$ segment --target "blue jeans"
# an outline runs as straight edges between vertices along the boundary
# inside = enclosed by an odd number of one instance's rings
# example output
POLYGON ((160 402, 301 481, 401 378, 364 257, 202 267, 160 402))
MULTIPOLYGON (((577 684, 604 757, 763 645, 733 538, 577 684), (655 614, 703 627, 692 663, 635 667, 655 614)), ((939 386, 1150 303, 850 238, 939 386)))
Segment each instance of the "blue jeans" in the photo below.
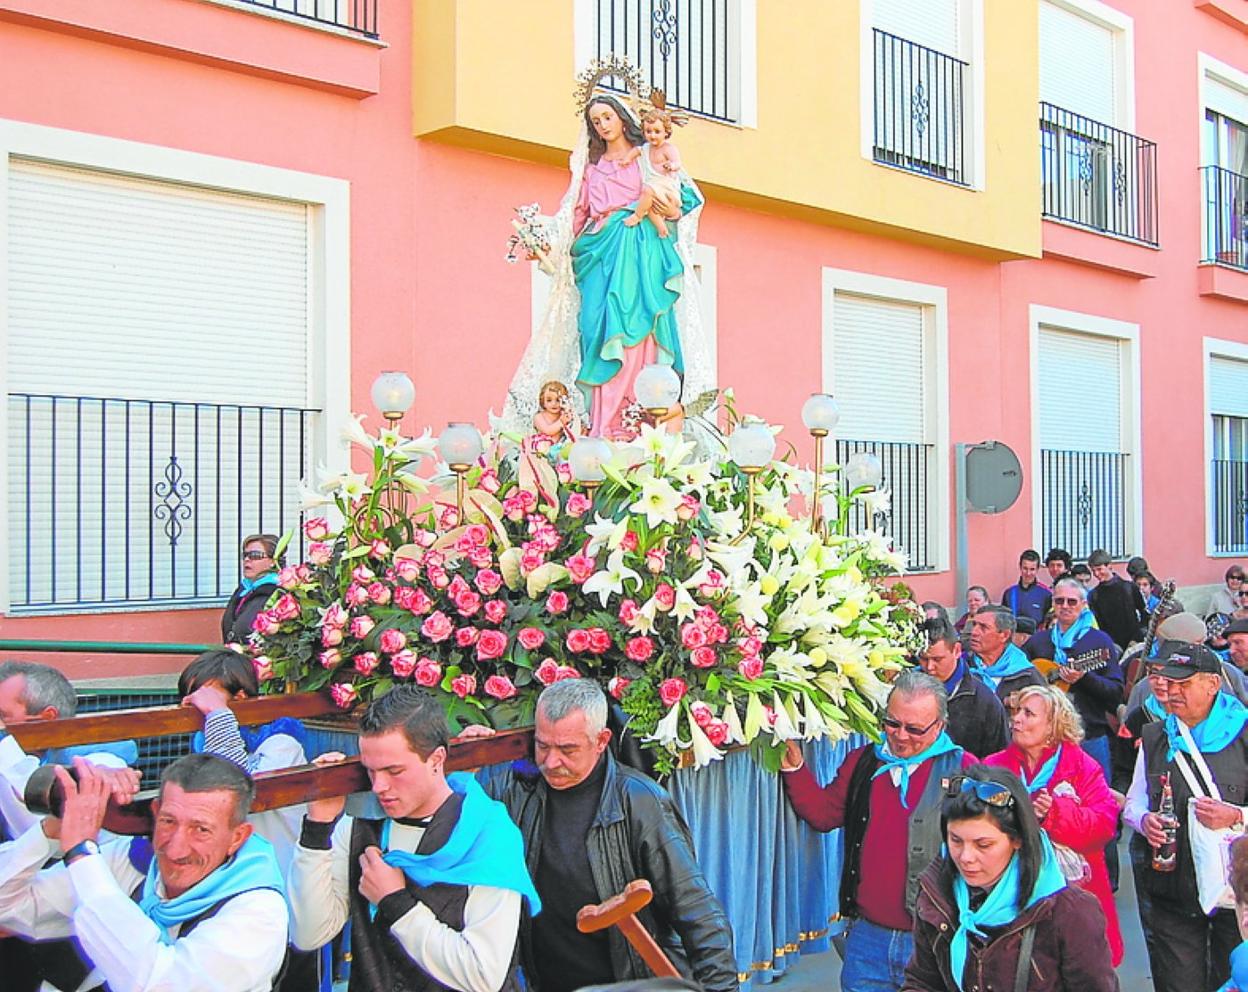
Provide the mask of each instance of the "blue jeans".
POLYGON ((841 992, 896 992, 903 983, 904 971, 913 951, 913 936, 911 931, 890 929, 876 925, 863 919, 853 921, 846 938, 844 960, 841 976, 841 992))

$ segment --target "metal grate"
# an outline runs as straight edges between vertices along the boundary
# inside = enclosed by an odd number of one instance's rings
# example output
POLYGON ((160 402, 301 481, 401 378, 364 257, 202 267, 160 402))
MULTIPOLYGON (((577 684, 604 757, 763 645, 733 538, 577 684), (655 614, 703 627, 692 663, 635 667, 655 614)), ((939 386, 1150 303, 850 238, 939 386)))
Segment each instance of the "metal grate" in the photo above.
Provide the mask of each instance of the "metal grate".
MULTIPOLYGON (((180 699, 175 690, 158 690, 134 691, 118 689, 114 690, 80 690, 78 694, 78 713, 85 713, 173 705, 180 699)), ((180 734, 160 737, 138 738, 137 742, 139 756, 137 766, 142 774, 144 788, 155 787, 163 771, 172 761, 191 752, 191 734, 180 734)))
POLYGON ((1248 177, 1218 166, 1206 166, 1201 169, 1204 195, 1204 222, 1205 244, 1202 261, 1211 262, 1248 270, 1248 177))
POLYGON ((896 547, 907 554, 909 571, 933 571, 936 566, 931 535, 932 461, 934 446, 929 444, 881 442, 837 439, 835 447, 835 458, 838 465, 845 466, 851 456, 858 452, 869 452, 879 457, 882 471, 881 487, 890 491, 890 508, 888 514, 877 514, 875 519, 868 519, 866 508, 860 504, 850 510, 850 530, 854 531, 866 528, 880 529, 892 539, 896 547))
POLYGON ((1042 546, 1066 548, 1074 558, 1086 558, 1093 550, 1104 549, 1115 559, 1125 558, 1134 552, 1127 542, 1127 468, 1129 455, 1124 453, 1041 449, 1042 546))
POLYGON ((314 22, 336 26, 372 38, 378 37, 378 0, 240 0, 247 4, 282 12, 314 22))

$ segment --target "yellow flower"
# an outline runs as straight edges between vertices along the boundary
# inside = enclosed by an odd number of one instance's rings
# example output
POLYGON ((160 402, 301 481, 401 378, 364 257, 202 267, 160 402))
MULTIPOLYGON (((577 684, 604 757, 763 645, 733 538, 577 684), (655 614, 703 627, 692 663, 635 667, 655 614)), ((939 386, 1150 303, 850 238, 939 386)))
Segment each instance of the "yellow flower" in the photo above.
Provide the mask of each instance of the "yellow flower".
POLYGON ((774 533, 767 543, 772 551, 777 553, 782 552, 788 548, 790 543, 789 538, 784 533, 774 533))
POLYGON ((767 596, 773 596, 779 590, 780 586, 779 580, 775 576, 770 574, 765 574, 759 582, 761 592, 767 596))

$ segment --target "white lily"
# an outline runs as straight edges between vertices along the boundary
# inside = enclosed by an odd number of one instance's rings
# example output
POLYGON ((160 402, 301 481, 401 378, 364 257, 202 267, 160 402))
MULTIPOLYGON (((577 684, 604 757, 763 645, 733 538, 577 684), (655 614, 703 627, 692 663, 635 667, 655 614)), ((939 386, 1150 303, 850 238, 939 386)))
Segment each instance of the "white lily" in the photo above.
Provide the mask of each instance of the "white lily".
POLYGON ((670 747, 674 744, 683 747, 684 743, 679 739, 679 721, 682 711, 681 703, 679 701, 671 707, 666 715, 658 721, 653 734, 644 739, 670 747))
POLYGON ((687 721, 690 733, 690 741, 692 749, 695 768, 702 768, 717 760, 722 760, 723 754, 709 739, 690 713, 687 721))
POLYGON ((301 510, 309 510, 320 507, 334 505, 332 497, 318 490, 308 487, 305 482, 301 481, 298 487, 298 493, 301 510))
POLYGON ((826 720, 811 696, 803 692, 803 738, 808 741, 828 736, 829 727, 826 720))
POLYGON ((420 495, 428 491, 428 484, 426 480, 421 477, 409 472, 400 471, 395 474, 395 479, 403 488, 416 495, 420 495))
POLYGON ((618 521, 603 517, 601 514, 595 513, 595 523, 585 525, 585 531, 590 539, 585 553, 592 555, 600 548, 606 546, 611 552, 619 548, 627 532, 629 520, 625 517, 618 521))
POLYGON ((748 696, 744 728, 745 742, 750 744, 767 726, 767 717, 761 697, 758 693, 750 692, 748 696))
POLYGON ((891 492, 886 488, 878 488, 861 493, 856 497, 863 505, 868 515, 868 519, 874 519, 875 516, 889 514, 891 507, 891 492))
POLYGON ((731 691, 726 696, 726 703, 721 718, 728 727, 728 742, 744 744, 748 743, 731 691))
POLYGON ((341 483, 338 489, 338 496, 350 504, 371 493, 373 489, 368 485, 369 477, 362 473, 346 472, 341 478, 341 483))
POLYGON ((796 711, 795 703, 791 696, 786 696, 782 699, 778 692, 773 692, 773 708, 776 718, 772 728, 773 740, 780 742, 795 739, 800 736, 797 726, 800 718, 796 711))
POLYGON ((437 448, 437 439, 432 436, 430 429, 426 428, 424 432, 418 437, 402 440, 396 449, 397 452, 410 460, 414 461, 435 455, 437 448))
POLYGON ((678 520, 677 511, 681 505, 681 495, 667 479, 643 480, 640 496, 628 507, 631 512, 645 515, 648 524, 652 529, 664 523, 675 524, 678 520))
POLYGON ((376 440, 363 428, 362 421, 365 415, 358 415, 347 419, 340 430, 340 435, 342 439, 365 448, 371 452, 375 448, 376 440))
POLYGON ((670 473, 688 490, 703 491, 712 481, 713 477, 711 463, 704 461, 683 464, 670 473))
POLYGON ((672 611, 673 615, 681 622, 688 620, 696 612, 697 606, 685 585, 681 584, 675 588, 675 604, 672 611))
POLYGON ((598 593, 601 605, 605 606, 611 594, 623 594, 625 581, 637 585, 641 584, 641 576, 635 571, 625 565, 623 561, 624 553, 622 549, 618 549, 609 555, 606 567, 596 573, 587 580, 582 587, 585 594, 598 593))
POLYGON ((733 576, 746 571, 754 562, 756 539, 752 535, 735 546, 722 541, 708 541, 706 545, 706 557, 720 566, 720 570, 726 575, 733 576))
POLYGON ((722 535, 735 536, 742 531, 744 523, 742 508, 732 507, 721 511, 712 511, 708 515, 712 529, 717 533, 722 535))
POLYGON ((764 626, 767 622, 766 608, 772 597, 764 594, 758 583, 748 578, 738 585, 734 582, 733 590, 734 596, 734 603, 741 618, 754 626, 764 626))

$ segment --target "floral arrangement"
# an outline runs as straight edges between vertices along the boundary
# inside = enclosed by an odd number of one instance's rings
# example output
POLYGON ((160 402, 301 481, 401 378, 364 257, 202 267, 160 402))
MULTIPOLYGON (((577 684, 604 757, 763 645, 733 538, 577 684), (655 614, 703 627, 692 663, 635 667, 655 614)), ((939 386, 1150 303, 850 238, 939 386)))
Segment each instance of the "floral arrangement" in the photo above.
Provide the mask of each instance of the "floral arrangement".
POLYGON ((511 222, 515 232, 508 237, 505 259, 508 263, 516 263, 523 258, 536 258, 542 270, 549 275, 553 275, 553 267, 548 257, 552 247, 547 222, 541 218, 539 203, 529 203, 515 208, 516 218, 511 222))
POLYGON ((904 588, 886 585, 904 566, 904 557, 876 530, 849 536, 842 525, 857 494, 841 494, 823 534, 792 512, 800 496, 809 496, 810 473, 778 460, 754 477, 755 519, 748 525, 746 476, 729 460, 699 457, 692 441, 643 425, 637 442, 613 445, 604 483, 592 488, 573 484, 562 444, 543 454, 506 435, 488 436, 483 456, 467 473, 463 519, 445 489, 415 473, 435 448, 429 435, 409 440, 388 429, 370 436, 356 419, 346 434, 370 456, 372 475, 349 473, 324 480, 304 504, 335 507, 337 524, 322 516, 306 520, 307 560, 281 570, 278 591, 257 619, 251 647, 258 673, 268 690, 325 688, 344 709, 377 696, 399 682, 414 682, 442 694, 452 719, 512 726, 531 722, 537 692, 559 679, 585 676, 599 681, 629 717, 629 728, 654 754, 660 773, 683 759, 702 767, 733 745, 750 745, 764 765, 775 767, 787 738, 841 738, 855 731, 876 737, 889 677, 914 648, 919 617, 904 588))

